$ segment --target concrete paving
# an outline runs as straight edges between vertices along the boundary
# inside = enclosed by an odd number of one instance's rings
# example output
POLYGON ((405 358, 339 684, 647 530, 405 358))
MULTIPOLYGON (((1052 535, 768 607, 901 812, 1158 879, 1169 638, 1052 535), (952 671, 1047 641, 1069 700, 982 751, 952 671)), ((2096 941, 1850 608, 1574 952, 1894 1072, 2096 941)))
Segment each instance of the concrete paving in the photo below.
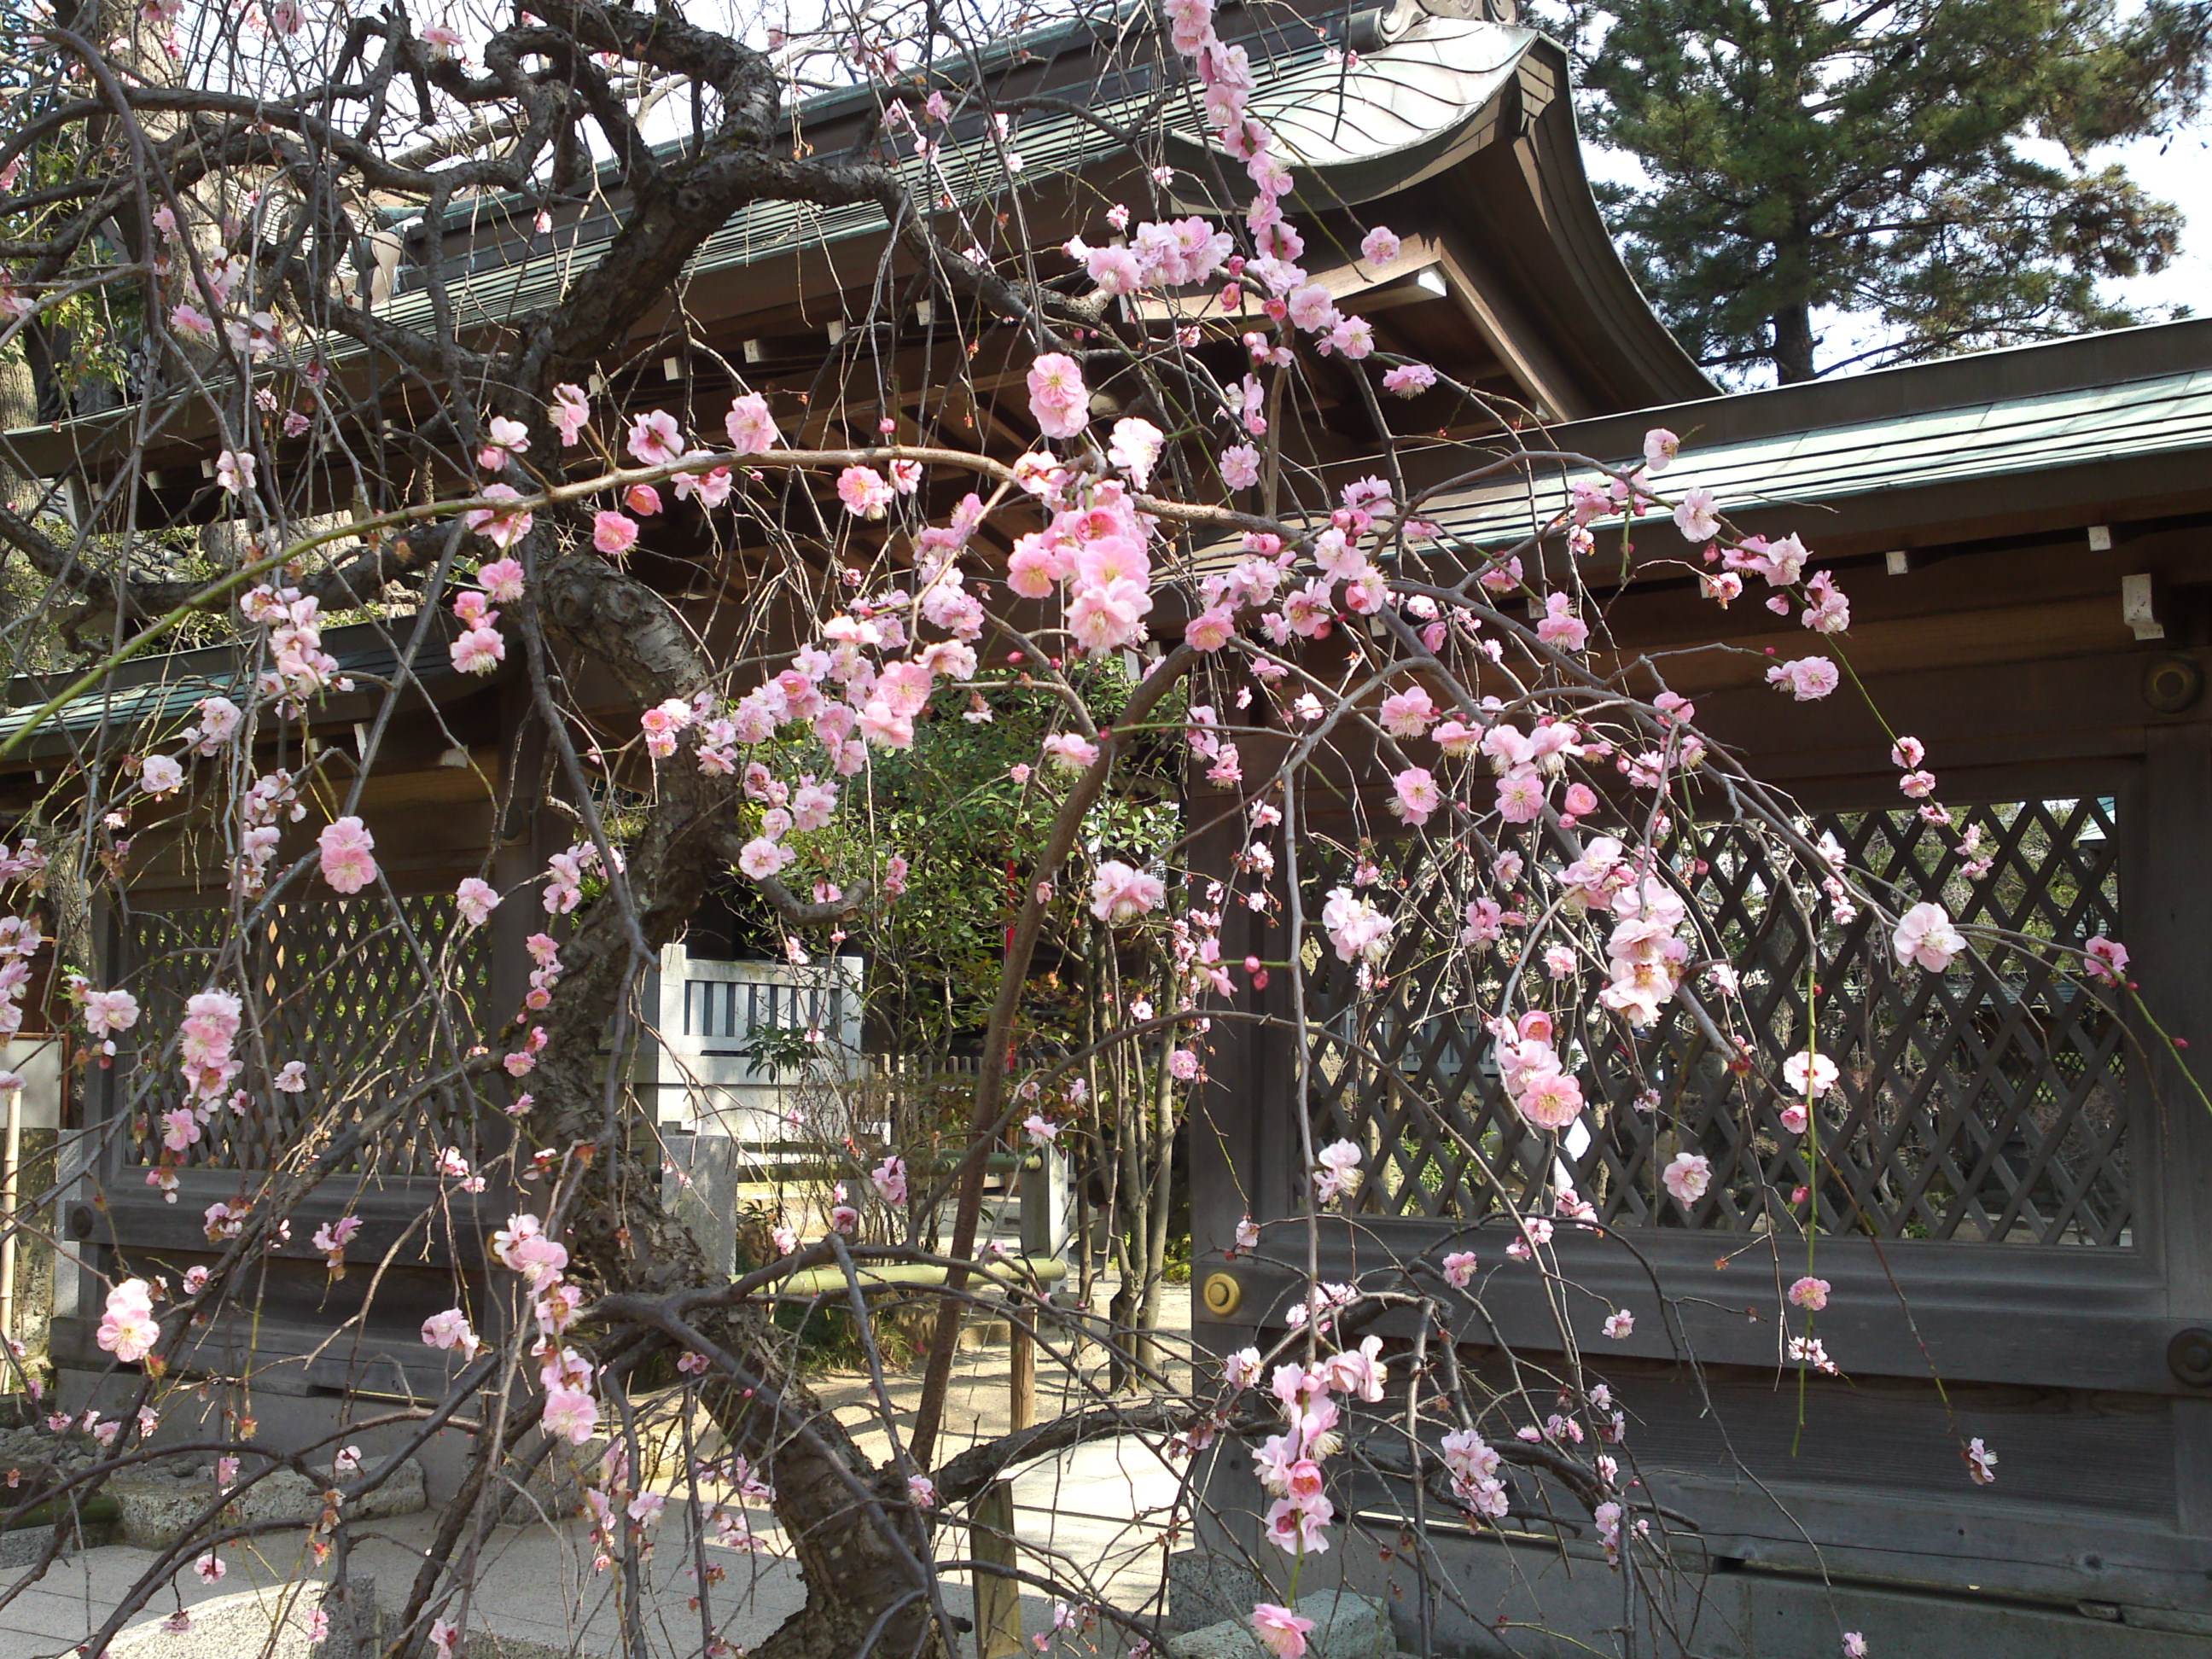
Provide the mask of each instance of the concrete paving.
MULTIPOLYGON (((1027 1570, 1085 1582, 1123 1609, 1146 1608, 1160 1589, 1181 1470, 1134 1439, 1091 1444, 1019 1471, 1013 1482, 1016 1525, 1027 1570)), ((590 1532, 579 1520, 501 1527, 491 1534, 475 1567, 465 1623, 469 1632, 591 1655, 617 1652, 619 1574, 595 1570, 590 1532)), ((752 1516, 766 1553, 702 1547, 710 1581, 702 1596, 689 1532, 672 1502, 657 1527, 645 1616, 654 1651, 672 1656, 698 1654, 710 1629, 740 1650, 754 1645, 804 1601, 804 1588, 767 1511, 752 1516)), ((160 1558, 150 1550, 114 1544, 58 1561, 36 1583, 24 1583, 22 1569, 0 1570, 0 1659, 58 1659, 87 1638, 160 1558)), ((147 1621, 241 1591, 326 1576, 307 1553, 305 1534, 283 1531, 226 1554, 227 1576, 205 1584, 188 1564, 137 1618, 147 1621)), ((941 1447, 945 1458, 1009 1427, 1010 1354, 1001 1346, 961 1354, 941 1447)), ((365 1522, 354 1532, 352 1573, 375 1578, 380 1605, 390 1611, 402 1601, 437 1530, 434 1511, 365 1522)), ((819 1383, 825 1402, 862 1431, 863 1444, 880 1457, 889 1446, 866 1377, 833 1375, 819 1383)), ((1043 1419, 1102 1387, 1095 1347, 1075 1378, 1038 1355, 1038 1413, 1043 1419)), ((908 1432, 920 1391, 919 1370, 887 1377, 897 1433, 908 1432)), ((1050 1629, 1054 1610, 1047 1597, 1024 1595, 1024 1630, 1032 1634, 1050 1629)), ((964 1528, 945 1528, 937 1537, 940 1559, 963 1559, 969 1552, 964 1528)), ((1163 1322, 1170 1331, 1188 1329, 1188 1290, 1176 1286, 1163 1322)), ((949 1610, 965 1616, 968 1597, 959 1574, 948 1583, 949 1610)))

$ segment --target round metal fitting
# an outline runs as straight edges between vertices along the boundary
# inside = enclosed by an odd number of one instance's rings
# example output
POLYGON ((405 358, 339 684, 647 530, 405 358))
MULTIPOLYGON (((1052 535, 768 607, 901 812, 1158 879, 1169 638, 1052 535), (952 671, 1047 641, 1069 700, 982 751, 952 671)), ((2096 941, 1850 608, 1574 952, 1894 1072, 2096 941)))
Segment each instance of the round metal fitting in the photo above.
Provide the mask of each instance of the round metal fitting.
POLYGON ((2205 678, 2202 665, 2191 657, 2168 654, 2154 660, 2145 670, 2142 684, 2143 700, 2153 710, 2165 714, 2180 714, 2193 707, 2203 696, 2205 678))
POLYGON ((1207 1276, 1201 1288, 1203 1304, 1209 1314, 1217 1318, 1227 1318, 1234 1315, 1241 1306, 1243 1295, 1241 1284, 1236 1277, 1225 1272, 1215 1272, 1207 1276))
POLYGON ((2189 1386, 2199 1388, 2212 1387, 2212 1329, 2190 1327, 2177 1333, 2170 1340, 2166 1355, 2169 1369, 2178 1380, 2189 1386))

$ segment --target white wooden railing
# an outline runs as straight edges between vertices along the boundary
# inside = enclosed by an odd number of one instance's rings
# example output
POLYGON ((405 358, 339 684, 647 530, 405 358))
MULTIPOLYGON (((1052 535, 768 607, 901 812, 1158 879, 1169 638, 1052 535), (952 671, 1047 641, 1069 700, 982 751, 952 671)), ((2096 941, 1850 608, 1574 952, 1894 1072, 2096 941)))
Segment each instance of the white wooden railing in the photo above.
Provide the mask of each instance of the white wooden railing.
POLYGON ((861 1073, 862 961, 857 957, 836 957, 801 966, 767 961, 726 961, 694 958, 678 944, 665 947, 646 994, 655 1041, 641 1045, 637 1079, 640 1088, 655 1095, 657 1121, 674 1127, 752 1139, 781 1139, 790 1133, 802 1090, 858 1080, 861 1073), (744 1052, 769 1031, 807 1033, 813 1037, 810 1060, 803 1066, 778 1066, 744 1052))

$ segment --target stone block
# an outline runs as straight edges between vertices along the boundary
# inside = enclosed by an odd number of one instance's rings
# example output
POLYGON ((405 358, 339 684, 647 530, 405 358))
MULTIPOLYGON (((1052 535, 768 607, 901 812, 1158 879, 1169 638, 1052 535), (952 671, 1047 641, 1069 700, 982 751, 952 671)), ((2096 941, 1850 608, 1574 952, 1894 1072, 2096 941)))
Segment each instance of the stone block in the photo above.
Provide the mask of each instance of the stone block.
MULTIPOLYGON (((16 1528, 0 1534, 0 1568, 28 1567, 43 1556, 56 1531, 52 1524, 16 1528)), ((64 1559, 77 1553, 86 1544, 82 1536, 72 1527, 56 1559, 64 1559)))
MULTIPOLYGON (((1303 1597, 1292 1605, 1293 1613, 1315 1623, 1306 1639, 1312 1659, 1393 1659, 1396 1643, 1387 1608, 1381 1599, 1335 1589, 1303 1597)), ((1169 1638, 1170 1659, 1272 1659, 1252 1630, 1248 1616, 1228 1620, 1169 1638)))
MULTIPOLYGON (((108 1488, 121 1510, 120 1528, 124 1542, 143 1548, 166 1549, 200 1522, 218 1494, 213 1461, 181 1457, 112 1481, 108 1488)), ((324 1514, 326 1492, 335 1480, 327 1467, 312 1481, 287 1468, 264 1474, 232 1502, 227 1511, 238 1522, 311 1525, 324 1514)), ((416 1512, 425 1507, 424 1480, 420 1466, 410 1459, 388 1480, 349 1508, 355 1520, 375 1519, 416 1512)))

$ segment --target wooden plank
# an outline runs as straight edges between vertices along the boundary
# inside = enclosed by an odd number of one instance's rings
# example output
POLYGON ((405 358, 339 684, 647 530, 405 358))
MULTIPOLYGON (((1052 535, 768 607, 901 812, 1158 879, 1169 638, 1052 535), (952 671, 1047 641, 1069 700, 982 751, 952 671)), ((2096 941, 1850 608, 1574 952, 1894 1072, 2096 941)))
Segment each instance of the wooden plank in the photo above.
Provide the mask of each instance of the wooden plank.
POLYGON ((1654 1483, 1659 1495, 1698 1516, 1704 1547, 1718 1555, 1778 1569, 1972 1588, 1992 1594, 2205 1609, 2212 1607, 2201 1540, 2178 1534, 2171 1526, 2146 1519, 2006 1504, 1993 1488, 1989 1499, 1916 1494, 1907 1502, 1893 1494, 1784 1482, 1762 1493, 1750 1484, 1712 1476, 1668 1474, 1654 1483))
MULTIPOLYGON (((1827 1239, 1821 1247, 1820 1273, 1836 1287, 1820 1323, 1823 1338, 1851 1376, 1918 1377, 2050 1386, 2055 1354, 2063 1354, 2070 1385, 2144 1394, 2193 1395, 2166 1367, 2166 1291, 2147 1252, 1903 1240, 1878 1246, 1863 1239, 1827 1239)), ((1742 1238, 1671 1228, 1639 1231, 1636 1259, 1620 1245, 1562 1227, 1553 1243, 1561 1276, 1588 1291, 1576 1328, 1586 1351, 1664 1359, 1684 1357, 1676 1332, 1707 1362, 1771 1367, 1777 1364, 1776 1280, 1796 1276, 1767 1245, 1744 1255, 1742 1238), (1635 1334, 1624 1343, 1600 1342, 1596 1326, 1609 1307, 1638 1313, 1635 1334), (1663 1321, 1651 1297, 1653 1272, 1681 1301, 1663 1321)), ((1508 1233, 1499 1225, 1471 1230, 1449 1222, 1361 1216, 1356 1241, 1338 1218, 1322 1220, 1319 1269, 1323 1279, 1350 1280, 1376 1259, 1404 1259, 1447 1248, 1475 1249, 1487 1269, 1501 1262, 1508 1233)), ((1469 1312, 1457 1328, 1462 1341, 1506 1340, 1533 1352, 1556 1352, 1560 1343, 1553 1304, 1532 1267, 1507 1263, 1484 1281, 1481 1317, 1469 1312)), ((1206 1269, 1232 1273, 1243 1288, 1241 1322, 1277 1325, 1304 1268, 1302 1241, 1206 1269)))
POLYGON ((979 1565, 973 1573, 973 1604, 977 1659, 1005 1659, 1024 1650, 1018 1582, 986 1570, 989 1565, 1013 1571, 1018 1565, 1012 1481, 1000 1480, 976 1498, 971 1508, 970 1539, 971 1559, 979 1565))

